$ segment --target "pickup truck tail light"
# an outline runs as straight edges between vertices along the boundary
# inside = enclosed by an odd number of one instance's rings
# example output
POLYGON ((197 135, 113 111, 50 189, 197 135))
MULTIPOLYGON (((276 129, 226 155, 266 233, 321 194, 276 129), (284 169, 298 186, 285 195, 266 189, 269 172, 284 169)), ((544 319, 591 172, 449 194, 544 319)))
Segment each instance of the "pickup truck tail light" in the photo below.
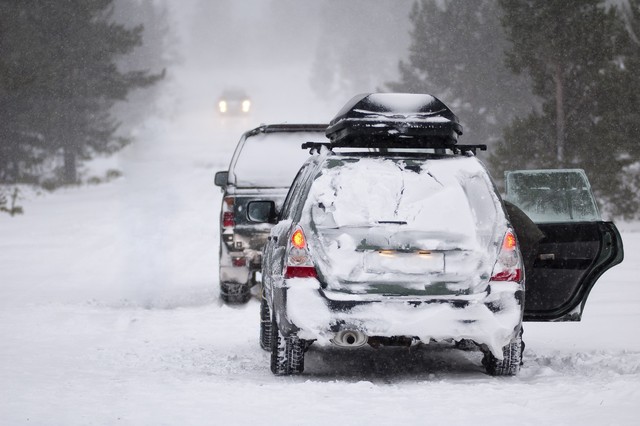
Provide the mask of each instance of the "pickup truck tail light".
POLYGON ((234 197, 225 197, 223 201, 222 208, 222 228, 231 228, 235 227, 235 219, 234 206, 235 202, 234 197))
POLYGON ((523 263, 516 237, 512 229, 508 229, 504 236, 501 248, 496 262, 494 267, 490 281, 511 281, 521 283, 524 277, 523 270, 523 263))
POLYGON ((247 258, 243 256, 233 256, 232 259, 232 265, 235 267, 243 267, 247 266, 247 258))
POLYGON ((235 220, 234 213, 232 212, 224 212, 223 215, 223 227, 226 228, 234 227, 235 225, 235 220))
POLYGON ((286 266, 284 275, 285 279, 294 278, 317 278, 317 271, 313 263, 309 252, 306 238, 303 230, 299 227, 297 227, 292 234, 288 245, 286 266))

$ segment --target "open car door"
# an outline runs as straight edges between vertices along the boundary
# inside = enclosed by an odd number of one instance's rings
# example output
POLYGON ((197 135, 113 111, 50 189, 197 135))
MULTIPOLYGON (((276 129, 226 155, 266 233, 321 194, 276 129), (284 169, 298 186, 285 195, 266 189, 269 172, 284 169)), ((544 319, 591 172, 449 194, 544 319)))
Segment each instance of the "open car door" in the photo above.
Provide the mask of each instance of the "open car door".
POLYGON ((591 289, 603 272, 623 261, 623 245, 619 232, 613 223, 602 221, 586 175, 582 169, 560 169, 556 170, 533 170, 505 172, 506 199, 524 211, 545 235, 538 248, 533 269, 525 271, 525 321, 579 321, 591 289))

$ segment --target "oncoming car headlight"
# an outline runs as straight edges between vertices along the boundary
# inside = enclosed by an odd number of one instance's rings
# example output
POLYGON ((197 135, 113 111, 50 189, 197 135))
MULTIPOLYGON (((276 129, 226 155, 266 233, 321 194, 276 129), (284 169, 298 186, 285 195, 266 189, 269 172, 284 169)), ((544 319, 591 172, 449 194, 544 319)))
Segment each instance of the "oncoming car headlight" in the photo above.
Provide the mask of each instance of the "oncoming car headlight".
POLYGON ((251 105, 251 104, 250 100, 244 100, 242 103, 242 112, 246 113, 249 112, 251 105))
POLYGON ((227 102, 224 100, 220 100, 218 104, 219 110, 222 113, 226 113, 227 111, 227 102))

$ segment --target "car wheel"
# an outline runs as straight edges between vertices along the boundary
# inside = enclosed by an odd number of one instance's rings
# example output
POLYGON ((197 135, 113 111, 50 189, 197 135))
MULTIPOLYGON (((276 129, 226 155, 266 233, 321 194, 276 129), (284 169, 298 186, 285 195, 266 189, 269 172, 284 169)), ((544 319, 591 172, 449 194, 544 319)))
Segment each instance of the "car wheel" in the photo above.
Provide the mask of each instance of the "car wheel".
POLYGON ((269 307, 263 293, 261 297, 260 316, 260 345, 262 349, 267 351, 271 350, 272 331, 271 316, 269 307))
POLYGON ((503 359, 499 360, 488 350, 485 352, 482 363, 487 373, 493 376, 511 376, 516 375, 519 371, 522 363, 523 341, 522 340, 521 333, 509 343, 503 349, 503 359))
POLYGON ((235 283, 220 283, 220 296, 223 302, 229 304, 242 304, 247 303, 251 296, 250 293, 250 289, 248 285, 235 283))
POLYGON ((286 375, 301 374, 304 369, 304 360, 305 350, 307 346, 305 341, 300 339, 296 336, 285 337, 280 333, 277 322, 274 315, 272 315, 271 326, 271 370, 274 375, 286 375))

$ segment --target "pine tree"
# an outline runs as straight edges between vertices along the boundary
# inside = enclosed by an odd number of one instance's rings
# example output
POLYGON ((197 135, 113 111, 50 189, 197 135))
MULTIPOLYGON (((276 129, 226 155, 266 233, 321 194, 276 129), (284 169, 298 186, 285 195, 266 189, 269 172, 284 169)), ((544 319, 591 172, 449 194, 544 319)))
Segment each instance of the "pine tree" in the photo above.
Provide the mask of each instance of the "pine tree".
POLYGON ((142 26, 128 29, 111 21, 113 0, 24 0, 2 2, 2 27, 4 32, 0 52, 22 78, 21 84, 10 86, 11 112, 4 109, 0 114, 10 116, 10 121, 3 121, 1 141, 3 155, 8 150, 7 160, 0 162, 0 168, 5 163, 16 180, 25 180, 21 170, 29 169, 21 156, 39 162, 62 155, 64 182, 73 184, 77 179, 77 163, 97 152, 111 152, 121 147, 121 142, 114 135, 117 124, 110 115, 110 109, 115 101, 125 99, 129 91, 136 87, 143 87, 154 83, 160 77, 143 70, 121 72, 116 65, 117 58, 131 51, 141 40, 142 26))
POLYGON ((454 109, 463 123, 466 141, 473 143, 491 143, 499 138, 503 127, 517 114, 528 111, 536 102, 530 91, 527 78, 513 75, 504 64, 504 51, 509 47, 500 24, 500 11, 496 0, 479 0, 475 1, 457 0, 421 0, 415 2, 411 14, 411 42, 408 60, 399 62, 400 80, 386 85, 393 91, 429 93, 438 97, 454 109))
MULTIPOLYGON (((115 5, 113 19, 117 24, 122 24, 127 28, 134 28, 142 24, 144 29, 140 44, 127 54, 117 59, 118 68, 123 71, 148 70, 154 74, 171 76, 166 72, 179 61, 179 55, 177 49, 177 39, 170 22, 168 8, 166 0, 116 0, 115 5)), ((127 134, 151 115, 158 112, 157 106, 162 93, 165 91, 169 78, 165 78, 160 83, 131 90, 125 101, 117 102, 113 109, 113 116, 121 123, 118 134, 127 134)))
POLYGON ((30 89, 36 80, 37 71, 26 65, 35 59, 34 41, 28 36, 34 27, 27 17, 29 2, 18 2, 0 1, 0 182, 14 182, 24 177, 22 171, 35 167, 43 161, 45 148, 41 134, 30 118, 34 113, 34 105, 29 98, 30 89))
POLYGON ((630 144, 640 122, 640 106, 638 102, 638 46, 633 43, 619 10, 598 0, 550 1, 543 0, 499 0, 504 12, 503 23, 513 47, 508 53, 508 63, 513 71, 529 75, 532 80, 534 93, 542 99, 542 108, 514 121, 504 133, 504 138, 492 156, 491 163, 494 169, 580 167, 586 170, 599 198, 612 208, 613 213, 632 214, 636 210, 637 200, 622 171, 637 160, 638 149, 630 144))

